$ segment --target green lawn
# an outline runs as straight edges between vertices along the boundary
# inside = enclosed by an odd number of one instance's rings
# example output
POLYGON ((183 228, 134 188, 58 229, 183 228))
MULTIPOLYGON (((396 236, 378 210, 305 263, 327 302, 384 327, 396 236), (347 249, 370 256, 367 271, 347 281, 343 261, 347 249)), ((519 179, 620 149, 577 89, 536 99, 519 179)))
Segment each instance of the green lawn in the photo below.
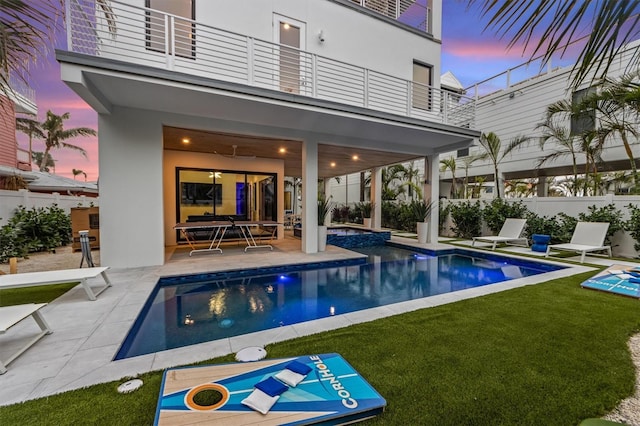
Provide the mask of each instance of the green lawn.
MULTIPOLYGON (((387 399, 386 412, 366 424, 417 425, 576 425, 584 418, 601 416, 634 391, 635 373, 627 346, 628 337, 640 329, 639 302, 633 299, 582 289, 578 285, 595 272, 589 273, 387 318, 267 346, 268 357, 282 357, 318 353, 339 352, 387 399)), ((118 381, 7 407, 0 408, 0 424, 70 425, 74 424, 139 425, 152 423, 161 379, 161 371, 142 375, 145 385, 133 394, 121 395, 116 392, 118 381)), ((234 356, 228 355, 205 363, 231 362, 234 356)))
POLYGON ((55 299, 65 293, 78 284, 78 281, 74 283, 69 283, 21 288, 0 290, 0 307, 29 303, 47 303, 55 299))

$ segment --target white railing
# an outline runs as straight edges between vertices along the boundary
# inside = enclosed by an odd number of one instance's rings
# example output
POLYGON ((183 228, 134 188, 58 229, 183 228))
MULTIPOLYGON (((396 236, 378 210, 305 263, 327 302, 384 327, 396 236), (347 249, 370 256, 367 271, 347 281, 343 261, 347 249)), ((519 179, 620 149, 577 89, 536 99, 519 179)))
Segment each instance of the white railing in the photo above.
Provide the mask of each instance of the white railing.
POLYGON ((220 29, 177 16, 149 9, 110 1, 111 13, 107 14, 97 9, 95 0, 67 0, 68 51, 170 70, 186 74, 228 81, 316 98, 395 114, 464 127, 474 127, 475 101, 471 98, 417 83, 287 46, 220 29))
POLYGON ((395 20, 425 32, 432 33, 432 21, 431 10, 426 5, 414 0, 351 0, 351 2, 395 20))

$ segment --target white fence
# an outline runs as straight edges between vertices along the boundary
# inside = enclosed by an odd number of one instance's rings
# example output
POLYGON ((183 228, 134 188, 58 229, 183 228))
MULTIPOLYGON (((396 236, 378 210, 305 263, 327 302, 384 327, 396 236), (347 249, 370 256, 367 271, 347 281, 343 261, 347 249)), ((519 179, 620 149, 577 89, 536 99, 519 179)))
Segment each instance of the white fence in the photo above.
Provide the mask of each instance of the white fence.
MULTIPOLYGON (((590 197, 537 197, 517 199, 507 198, 507 202, 517 202, 522 201, 528 210, 540 216, 552 217, 561 212, 573 217, 577 217, 579 213, 588 213, 588 208, 595 205, 597 209, 612 204, 623 213, 623 220, 629 219, 629 209, 626 207, 630 204, 640 207, 640 196, 618 196, 609 194, 604 196, 590 197)), ((633 258, 639 257, 640 253, 635 250, 634 246, 635 240, 625 231, 620 231, 612 238, 612 250, 614 256, 633 258)), ((480 201, 482 207, 491 202, 491 199, 472 200, 446 200, 450 203, 459 203, 467 201, 480 201)), ((442 235, 452 236, 451 228, 453 224, 448 217, 442 235)), ((483 235, 490 235, 491 231, 483 226, 483 235)))
POLYGON ((0 190, 0 226, 7 224, 8 220, 13 216, 15 211, 19 206, 23 206, 28 209, 35 208, 46 208, 55 204, 64 210, 69 214, 72 207, 81 207, 98 206, 99 199, 91 197, 61 195, 57 192, 52 194, 31 192, 24 190, 14 191, 4 190, 0 190))

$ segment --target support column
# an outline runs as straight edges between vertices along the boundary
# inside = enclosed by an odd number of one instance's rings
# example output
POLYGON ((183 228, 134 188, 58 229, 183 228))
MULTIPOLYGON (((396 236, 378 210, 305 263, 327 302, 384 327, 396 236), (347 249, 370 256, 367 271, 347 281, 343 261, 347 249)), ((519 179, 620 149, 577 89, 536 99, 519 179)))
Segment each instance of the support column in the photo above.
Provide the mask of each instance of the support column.
MULTIPOLYGON (((330 200, 331 200, 332 196, 331 191, 331 179, 333 178, 325 178, 323 179, 324 189, 325 199, 330 200)), ((326 216, 325 220, 324 225, 329 226, 331 222, 332 213, 330 213, 326 216)))
POLYGON ((318 164, 318 142, 315 140, 305 140, 302 144, 302 229, 301 248, 304 253, 318 253, 318 219, 317 196, 318 164))
POLYGON ((424 177, 425 177, 423 190, 424 198, 437 203, 434 208, 430 217, 429 232, 427 242, 431 244, 437 244, 439 231, 439 181, 439 169, 437 166, 439 163, 439 154, 435 154, 425 157, 424 169, 425 171, 424 177))
POLYGON ((537 197, 547 197, 548 195, 548 185, 547 181, 546 176, 538 176, 538 183, 536 187, 536 193, 537 197))
POLYGON ((382 196, 382 168, 371 168, 371 189, 370 199, 374 206, 372 210, 372 227, 375 229, 381 229, 382 196))

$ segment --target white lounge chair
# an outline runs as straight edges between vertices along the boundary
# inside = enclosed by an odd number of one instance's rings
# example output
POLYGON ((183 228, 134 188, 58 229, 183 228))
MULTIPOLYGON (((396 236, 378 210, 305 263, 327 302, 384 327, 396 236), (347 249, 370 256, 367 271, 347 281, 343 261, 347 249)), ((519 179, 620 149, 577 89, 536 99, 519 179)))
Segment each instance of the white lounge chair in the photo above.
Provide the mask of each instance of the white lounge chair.
POLYGON ((66 269, 67 270, 48 271, 0 275, 0 289, 16 288, 54 284, 80 282, 90 300, 96 300, 96 296, 112 285, 106 273, 107 267, 94 267, 92 268, 66 269), (96 291, 88 284, 88 279, 97 277, 100 274, 106 283, 105 286, 96 291))
POLYGON ((30 304, 16 305, 12 306, 0 307, 0 335, 5 333, 9 329, 23 320, 31 316, 41 329, 40 333, 33 337, 23 346, 6 359, 0 361, 0 374, 4 374, 7 370, 6 366, 13 361, 43 337, 48 334, 53 333, 39 311, 42 307, 46 306, 46 303, 36 304, 30 304))
POLYGON ((587 252, 600 251, 608 251, 608 257, 612 257, 611 246, 605 246, 604 242, 608 231, 609 223, 599 222, 578 222, 569 243, 549 245, 546 252, 545 257, 549 256, 551 250, 559 250, 581 252, 581 258, 580 262, 584 263, 585 256, 587 252))
POLYGON ((476 241, 488 242, 492 243, 492 250, 495 250, 498 243, 523 243, 528 248, 528 242, 527 238, 522 238, 521 235, 527 219, 507 218, 504 223, 498 235, 496 236, 473 237, 472 247, 474 246, 476 241))

